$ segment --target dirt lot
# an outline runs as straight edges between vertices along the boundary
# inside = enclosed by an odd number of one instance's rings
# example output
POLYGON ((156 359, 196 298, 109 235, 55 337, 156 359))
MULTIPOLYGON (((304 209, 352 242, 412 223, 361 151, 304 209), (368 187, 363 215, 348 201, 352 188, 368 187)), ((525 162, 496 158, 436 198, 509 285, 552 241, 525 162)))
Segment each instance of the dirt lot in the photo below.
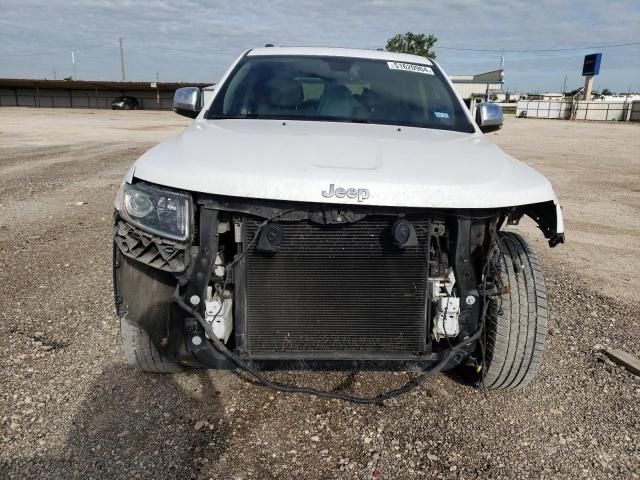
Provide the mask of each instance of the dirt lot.
MULTIPOLYGON (((136 157, 153 144, 179 132, 188 122, 172 113, 0 109, 0 413, 0 478, 398 478, 640 478, 640 380, 602 360, 595 345, 614 345, 640 356, 640 188, 640 126, 590 124, 509 118, 504 129, 492 136, 506 151, 542 170, 553 182, 565 208, 568 243, 550 251, 532 226, 522 227, 541 252, 549 290, 552 328, 542 369, 533 384, 519 392, 483 392, 467 387, 451 375, 438 375, 422 389, 377 408, 301 396, 282 395, 253 384, 235 373, 206 371, 164 376, 137 373, 124 364, 111 294, 111 218, 113 197, 123 174, 136 157)), ((407 375, 386 373, 346 374, 278 373, 273 377, 330 389, 345 383, 349 391, 367 395, 405 382, 407 375)))

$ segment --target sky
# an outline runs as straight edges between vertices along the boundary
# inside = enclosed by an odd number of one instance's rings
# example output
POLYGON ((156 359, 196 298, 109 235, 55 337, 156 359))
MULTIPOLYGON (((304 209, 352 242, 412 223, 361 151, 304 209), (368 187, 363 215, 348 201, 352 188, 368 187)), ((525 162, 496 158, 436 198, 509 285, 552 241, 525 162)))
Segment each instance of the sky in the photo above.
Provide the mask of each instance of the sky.
POLYGON ((594 89, 640 92, 640 0, 514 0, 507 2, 472 0, 431 1, 425 0, 160 0, 144 1, 52 0, 36 2, 28 0, 0 0, 0 78, 55 78, 73 76, 71 52, 75 55, 77 78, 87 80, 121 80, 119 38, 123 37, 126 79, 137 81, 217 82, 234 59, 247 49, 271 44, 286 46, 329 46, 376 49, 385 47, 387 39, 400 32, 433 33, 438 37, 435 50, 439 64, 450 74, 475 74, 499 68, 501 52, 504 48, 505 90, 527 92, 561 91, 566 76, 567 91, 582 86, 581 68, 585 53, 603 52, 601 74, 595 78, 594 89), (571 51, 525 52, 520 50, 542 50, 579 48, 571 51), (636 42, 631 46, 602 48, 591 47, 636 42), (486 52, 459 50, 453 48, 497 50, 486 52))

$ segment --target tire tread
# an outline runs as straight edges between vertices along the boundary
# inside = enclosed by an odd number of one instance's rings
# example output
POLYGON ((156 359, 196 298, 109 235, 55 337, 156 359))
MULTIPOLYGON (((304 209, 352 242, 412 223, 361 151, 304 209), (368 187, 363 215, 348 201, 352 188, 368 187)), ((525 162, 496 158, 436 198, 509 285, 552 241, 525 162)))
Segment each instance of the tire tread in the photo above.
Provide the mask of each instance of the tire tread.
POLYGON ((502 305, 503 315, 498 315, 498 305, 494 303, 490 305, 487 317, 487 354, 484 379, 485 387, 492 388, 511 389, 525 386, 533 379, 541 364, 547 330, 548 308, 544 279, 539 260, 529 243, 521 235, 511 232, 500 232, 499 236, 503 283, 510 292, 502 296, 502 305))

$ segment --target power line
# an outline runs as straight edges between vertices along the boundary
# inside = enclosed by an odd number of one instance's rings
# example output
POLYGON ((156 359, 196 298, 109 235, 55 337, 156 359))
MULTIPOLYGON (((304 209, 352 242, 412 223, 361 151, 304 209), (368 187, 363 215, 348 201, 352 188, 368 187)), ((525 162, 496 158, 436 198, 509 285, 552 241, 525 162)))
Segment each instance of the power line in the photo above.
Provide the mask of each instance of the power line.
MULTIPOLYGON (((167 47, 159 45, 155 45, 143 42, 137 42, 130 48, 140 48, 162 50, 179 52, 195 54, 201 55, 202 52, 193 48, 187 49, 178 48, 172 47, 167 47)), ((246 47, 241 47, 233 50, 223 50, 217 49, 214 51, 206 52, 212 54, 238 54, 247 49, 246 47)))
MULTIPOLYGON (((12 53, 0 53, 0 57, 37 56, 50 55, 62 53, 67 53, 72 50, 75 51, 92 49, 107 46, 114 46, 118 44, 119 40, 100 44, 91 45, 84 47, 68 47, 67 49, 61 50, 42 52, 12 53)), ((158 45, 147 44, 143 42, 138 42, 131 47, 133 48, 142 47, 146 49, 153 49, 158 50, 200 54, 201 53, 193 49, 183 49, 158 45)), ((244 48, 240 48, 237 50, 216 50, 215 54, 236 54, 246 49, 244 48)))
POLYGON ((76 51, 81 50, 85 50, 97 48, 105 46, 113 46, 115 42, 112 41, 107 43, 92 45, 84 47, 70 47, 66 49, 62 50, 43 52, 17 53, 0 54, 0 56, 4 57, 15 56, 32 56, 51 55, 61 53, 67 53, 71 50, 76 51))
MULTIPOLYGON (((4 21, 0 20, 0 26, 3 28, 24 29, 38 32, 42 34, 44 32, 65 34, 69 35, 74 33, 75 31, 72 27, 70 24, 67 29, 52 29, 49 27, 40 27, 42 26, 34 27, 29 25, 23 24, 18 24, 4 21)), ((101 30, 97 30, 94 28, 90 28, 92 29, 86 31, 86 33, 97 34, 121 34, 122 32, 107 31, 101 30)))
MULTIPOLYGON (((436 45, 434 49, 477 52, 502 53, 538 53, 553 52, 574 51, 622 47, 640 45, 640 42, 625 43, 580 47, 576 47, 549 49, 484 49, 457 47, 452 47, 436 45)), ((0 53, 0 57, 27 56, 34 56, 51 55, 61 53, 66 53, 73 49, 75 51, 92 49, 107 46, 113 46, 115 42, 111 41, 104 43, 92 45, 84 47, 71 47, 64 49, 54 51, 40 52, 16 53, 0 53)), ((147 48, 189 53, 199 53, 191 49, 183 49, 172 47, 166 47, 159 45, 154 45, 143 42, 137 42, 136 46, 141 46, 147 48)), ((236 53, 244 49, 240 48, 237 50, 215 50, 219 54, 227 54, 236 53)))
POLYGON ((626 43, 580 47, 561 48, 553 49, 477 49, 473 48, 451 47, 434 45, 434 49, 456 50, 461 51, 486 52, 498 53, 502 52, 509 53, 533 53, 550 52, 571 51, 588 50, 595 49, 612 48, 637 45, 640 45, 640 42, 629 42, 631 43, 626 43))

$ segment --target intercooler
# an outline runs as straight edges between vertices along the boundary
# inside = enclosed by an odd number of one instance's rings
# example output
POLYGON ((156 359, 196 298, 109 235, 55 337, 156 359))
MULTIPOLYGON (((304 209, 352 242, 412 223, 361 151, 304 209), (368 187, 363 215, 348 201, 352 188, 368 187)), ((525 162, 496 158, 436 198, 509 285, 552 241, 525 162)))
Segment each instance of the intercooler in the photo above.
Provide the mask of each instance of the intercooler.
MULTIPOLYGON (((401 248, 393 244, 391 233, 394 217, 370 216, 354 223, 327 225, 304 221, 278 223, 284 236, 277 253, 263 253, 256 250, 256 241, 246 255, 246 308, 245 317, 246 347, 250 355, 269 352, 297 353, 364 352, 424 352, 427 324, 425 309, 428 259, 425 243, 429 228, 428 220, 411 220, 416 230, 419 246, 401 248)), ((261 221, 245 217, 244 242, 248 247, 261 221)))

